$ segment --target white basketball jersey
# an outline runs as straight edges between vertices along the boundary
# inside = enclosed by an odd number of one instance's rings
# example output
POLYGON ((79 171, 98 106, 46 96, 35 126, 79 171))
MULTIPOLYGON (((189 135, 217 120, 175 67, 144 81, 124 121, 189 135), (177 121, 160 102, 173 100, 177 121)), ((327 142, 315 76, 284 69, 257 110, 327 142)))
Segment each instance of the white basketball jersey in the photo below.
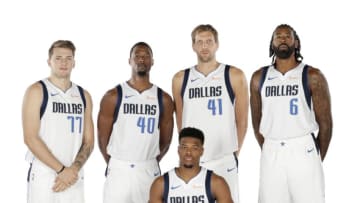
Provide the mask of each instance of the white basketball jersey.
POLYGON ((110 139, 107 148, 108 154, 112 157, 120 160, 137 161, 142 161, 154 159, 160 154, 159 143, 159 121, 161 113, 162 103, 162 90, 155 85, 141 93, 131 87, 126 82, 117 86, 118 94, 118 101, 114 116, 114 122, 110 139))
POLYGON ((187 183, 176 175, 175 169, 170 170, 170 171, 164 174, 164 203, 185 203, 189 202, 206 203, 214 203, 215 201, 212 195, 211 190, 211 179, 212 171, 206 169, 202 167, 198 175, 196 176, 187 183))
MULTIPOLYGON (((82 144, 83 135, 84 117, 85 109, 86 105, 84 93, 82 88, 73 83, 71 87, 64 92, 53 84, 47 79, 40 81, 43 88, 43 101, 40 114, 40 125, 39 136, 54 156, 62 163, 66 166, 70 166, 75 158, 82 144)), ((34 156, 29 150, 25 158, 31 162, 36 158, 34 156)))
POLYGON ((311 94, 308 85, 308 66, 302 63, 300 63, 297 67, 285 73, 284 75, 275 69, 273 65, 263 69, 263 72, 260 84, 262 107, 262 116, 260 126, 260 132, 265 138, 278 139, 284 139, 297 137, 307 135, 317 130, 318 128, 313 109, 313 105, 311 99, 311 94))
POLYGON ((182 127, 195 127, 203 131, 205 136, 205 141, 204 146, 205 150, 203 156, 201 157, 201 161, 208 161, 220 158, 237 150, 238 145, 236 128, 234 104, 235 100, 233 91, 231 87, 229 76, 229 65, 220 64, 218 68, 206 76, 197 71, 195 67, 185 70, 184 79, 182 87, 183 108, 182 117, 182 127))

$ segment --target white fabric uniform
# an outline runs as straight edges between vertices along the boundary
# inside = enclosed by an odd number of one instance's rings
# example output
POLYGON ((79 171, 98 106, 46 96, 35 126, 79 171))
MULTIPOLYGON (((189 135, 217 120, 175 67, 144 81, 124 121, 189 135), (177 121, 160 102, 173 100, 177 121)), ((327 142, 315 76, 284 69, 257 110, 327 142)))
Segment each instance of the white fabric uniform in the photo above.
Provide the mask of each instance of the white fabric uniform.
POLYGON ((160 154, 159 143, 159 125, 162 106, 162 90, 154 85, 141 93, 131 87, 126 82, 117 86, 118 96, 118 100, 114 116, 114 122, 107 150, 108 153, 111 157, 108 167, 107 174, 107 178, 104 189, 104 203, 117 202, 126 202, 130 203, 147 202, 150 188, 153 180, 160 175, 160 171, 158 163, 155 158, 160 154))
POLYGON ((213 203, 215 202, 214 198, 211 193, 211 179, 212 171, 206 169, 202 167, 200 172, 193 178, 187 183, 179 177, 176 175, 175 168, 164 174, 164 198, 163 203, 185 203, 189 202, 208 203, 213 203))
MULTIPOLYGON (((62 163, 66 166, 70 166, 74 160, 82 144, 84 115, 86 103, 82 88, 73 83, 71 87, 65 93, 54 85, 47 79, 40 81, 43 88, 44 97, 40 113, 41 117, 39 135, 42 140, 54 156, 62 163)), ((80 170, 78 182, 63 192, 56 193, 51 190, 57 175, 55 171, 41 162, 28 150, 26 158, 31 164, 28 176, 28 203, 52 203, 73 202, 79 203, 83 202, 83 172, 80 170)))
POLYGON ((312 133, 318 130, 318 126, 316 122, 307 78, 308 70, 308 66, 302 63, 297 66, 283 75, 272 66, 263 69, 262 77, 260 85, 262 105, 262 116, 260 126, 260 132, 265 138, 262 150, 260 180, 260 190, 259 199, 261 203, 271 203, 275 202, 282 203, 320 203, 325 202, 324 191, 324 180, 321 160, 315 138, 312 133))
POLYGON ((205 136, 204 153, 201 159, 201 165, 212 170, 217 174, 223 176, 230 188, 232 197, 235 203, 239 203, 238 169, 237 171, 238 163, 234 153, 238 148, 237 130, 236 125, 234 104, 235 100, 234 94, 230 83, 229 74, 230 65, 220 64, 218 68, 206 76, 196 70, 195 66, 185 70, 184 79, 181 92, 183 100, 182 127, 194 127, 203 131, 205 136))

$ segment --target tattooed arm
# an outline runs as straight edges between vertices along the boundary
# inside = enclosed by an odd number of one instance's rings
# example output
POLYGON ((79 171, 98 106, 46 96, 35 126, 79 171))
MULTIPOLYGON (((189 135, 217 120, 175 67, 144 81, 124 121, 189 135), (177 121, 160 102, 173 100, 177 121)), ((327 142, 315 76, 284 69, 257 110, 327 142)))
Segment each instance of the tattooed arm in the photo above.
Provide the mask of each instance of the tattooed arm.
POLYGON ((311 92, 312 96, 313 106, 315 113, 316 120, 319 126, 319 130, 317 138, 317 141, 319 145, 320 151, 321 159, 324 160, 331 140, 332 134, 332 119, 331 108, 330 95, 327 82, 323 74, 318 69, 314 68, 310 68, 308 74, 309 81, 309 85, 311 92))
POLYGON ((85 112, 84 125, 84 129, 83 140, 82 145, 72 165, 72 167, 74 167, 79 171, 85 163, 89 157, 93 149, 94 145, 94 129, 92 115, 92 103, 90 95, 87 91, 85 94, 87 104, 85 112))

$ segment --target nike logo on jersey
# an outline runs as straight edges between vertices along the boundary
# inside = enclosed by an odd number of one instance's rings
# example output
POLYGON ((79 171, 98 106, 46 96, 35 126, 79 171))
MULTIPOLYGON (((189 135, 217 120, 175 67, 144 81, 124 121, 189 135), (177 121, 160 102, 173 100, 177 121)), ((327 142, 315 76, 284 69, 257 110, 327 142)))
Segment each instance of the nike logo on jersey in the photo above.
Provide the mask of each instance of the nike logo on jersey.
POLYGON ((271 80, 278 78, 277 77, 277 76, 275 77, 269 77, 266 79, 271 80))
POLYGON ((125 97, 126 99, 134 96, 135 95, 125 95, 125 97))
POLYGON ((191 79, 191 82, 194 82, 200 78, 194 78, 196 79, 191 79))
POLYGON ((156 172, 155 171, 154 176, 158 176, 160 173, 161 172, 156 172))
POLYGON ((310 148, 312 149, 308 149, 307 152, 310 153, 315 150, 313 149, 315 148, 310 148))
POLYGON ((50 93, 50 96, 55 96, 59 94, 58 92, 54 93, 50 93))
POLYGON ((227 168, 227 172, 230 172, 234 170, 235 169, 237 168, 235 167, 231 168, 227 168))
POLYGON ((182 186, 180 185, 176 185, 178 186, 171 186, 171 190, 174 190, 182 186))

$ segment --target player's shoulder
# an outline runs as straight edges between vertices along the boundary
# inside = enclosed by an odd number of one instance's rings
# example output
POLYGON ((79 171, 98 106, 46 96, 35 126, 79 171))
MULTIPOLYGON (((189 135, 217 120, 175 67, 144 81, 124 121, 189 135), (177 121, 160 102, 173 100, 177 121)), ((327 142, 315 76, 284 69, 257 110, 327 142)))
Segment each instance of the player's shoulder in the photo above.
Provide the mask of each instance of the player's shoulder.
POLYGON ((43 90, 43 87, 41 83, 39 82, 41 81, 37 81, 28 86, 27 90, 25 91, 29 94, 40 94, 38 95, 42 94, 43 90))
POLYGON ((229 73, 232 78, 245 78, 245 74, 243 70, 240 68, 233 65, 227 65, 231 68, 229 68, 229 73))
POLYGON ((164 186, 165 178, 164 180, 164 175, 160 175, 162 176, 158 176, 157 179, 156 177, 152 184, 152 187, 162 187, 164 186))
POLYGON ((226 183, 225 179, 221 176, 212 171, 211 170, 212 175, 211 173, 211 186, 214 187, 224 187, 222 186, 227 184, 226 183))
POLYGON ((101 103, 105 105, 109 105, 113 106, 117 102, 117 98, 119 93, 118 94, 118 90, 117 86, 114 87, 106 91, 102 98, 101 103))
POLYGON ((310 83, 315 82, 323 81, 326 82, 326 79, 324 75, 319 68, 317 68, 313 66, 308 65, 308 76, 310 83))
POLYGON ((173 80, 177 80, 183 78, 184 74, 185 74, 185 70, 181 70, 177 72, 176 72, 173 77, 173 80))

